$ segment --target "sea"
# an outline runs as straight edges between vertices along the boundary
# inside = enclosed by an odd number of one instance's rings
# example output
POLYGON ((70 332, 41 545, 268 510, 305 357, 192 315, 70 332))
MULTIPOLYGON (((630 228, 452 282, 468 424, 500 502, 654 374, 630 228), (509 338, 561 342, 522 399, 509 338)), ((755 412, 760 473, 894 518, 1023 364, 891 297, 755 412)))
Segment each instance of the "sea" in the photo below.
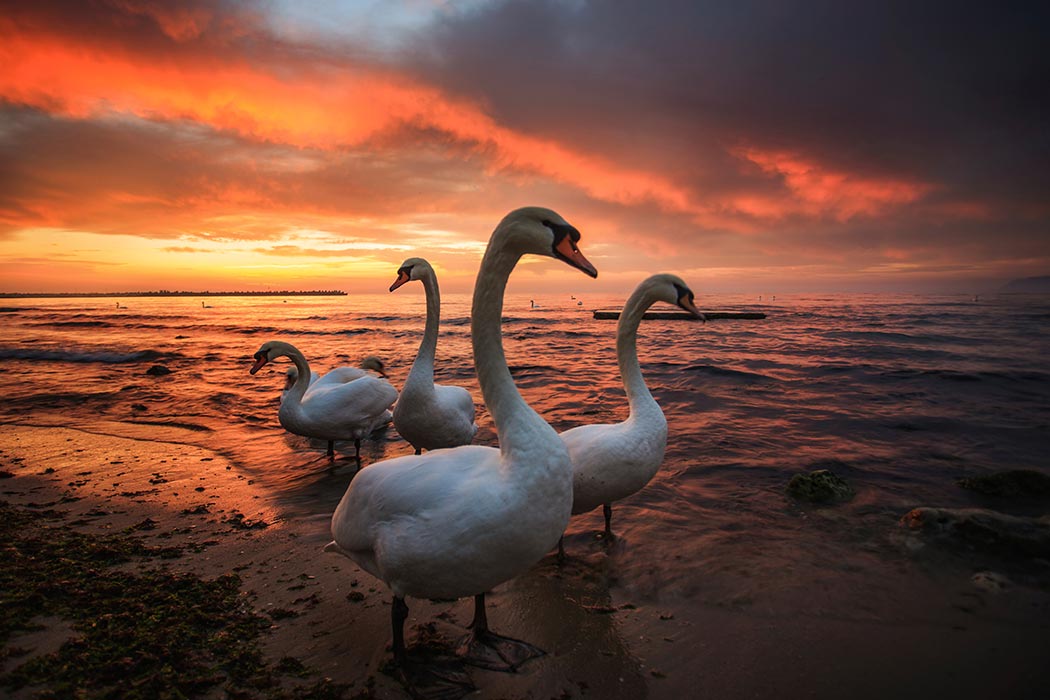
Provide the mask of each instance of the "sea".
MULTIPOLYGON (((953 616, 991 605, 988 590, 974 585, 974 577, 990 571, 1022 602, 995 607, 995 624, 1049 628, 1050 562, 1018 559, 968 545, 916 540, 900 522, 915 507, 995 509, 1020 518, 1042 515, 1046 504, 999 502, 959 487, 959 480, 1009 469, 1050 470, 1050 295, 1007 295, 709 295, 696 285, 700 310, 762 312, 764 319, 644 320, 637 345, 645 380, 668 420, 665 463, 646 488, 613 506, 614 544, 601 541, 601 510, 573 518, 565 539, 568 555, 604 562, 613 601, 656 601, 680 612, 697 605, 781 619, 802 610, 807 618, 899 625, 955 624, 953 616), (849 482, 856 494, 848 501, 822 506, 796 500, 786 492, 793 475, 826 468, 849 482)), ((357 469, 351 444, 338 443, 334 462, 325 457, 325 443, 286 433, 276 419, 287 366, 277 363, 249 376, 253 353, 268 340, 286 340, 301 350, 318 373, 377 355, 397 389, 404 383, 422 335, 426 303, 418 284, 390 294, 331 296, 41 298, 0 299, 0 423, 63 427, 116 436, 129 426, 161 443, 202 446, 219 453, 269 492, 280 518, 327 542, 329 517, 357 469), (158 365, 171 373, 149 374, 158 365)), ((503 342, 512 374, 525 400, 559 432, 583 424, 622 421, 628 413, 615 355, 615 321, 594 319, 593 310, 621 307, 627 295, 549 294, 508 293, 503 310, 503 342)), ((443 294, 436 380, 468 388, 478 404, 476 444, 496 445, 496 432, 482 401, 470 354, 470 295, 443 294)), ((362 466, 413 451, 391 426, 362 441, 362 466)))

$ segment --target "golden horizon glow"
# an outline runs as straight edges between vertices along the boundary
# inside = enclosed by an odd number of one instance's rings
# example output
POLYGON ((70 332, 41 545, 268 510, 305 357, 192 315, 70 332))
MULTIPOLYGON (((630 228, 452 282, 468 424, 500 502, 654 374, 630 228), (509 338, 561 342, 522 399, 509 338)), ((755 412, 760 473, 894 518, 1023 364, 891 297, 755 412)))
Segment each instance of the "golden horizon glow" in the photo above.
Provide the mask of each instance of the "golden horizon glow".
MULTIPOLYGON (((545 121, 516 117, 489 98, 455 90, 406 69, 301 37, 301 45, 271 33, 261 15, 215 2, 170 8, 124 0, 96 7, 100 31, 83 31, 27 6, 0 21, 0 107, 8 117, 0 138, 15 159, 8 193, 0 193, 0 291, 146 291, 159 288, 237 290, 287 286, 360 290, 381 284, 403 258, 419 254, 444 267, 443 287, 469 290, 490 230, 507 211, 526 204, 550 205, 583 231, 582 246, 600 269, 596 290, 625 290, 651 272, 688 269, 730 290, 778 281, 785 287, 849 287, 849 277, 887 287, 944 282, 946 270, 956 270, 961 284, 1042 271, 1050 259, 1046 251, 1005 251, 991 255, 945 245, 919 245, 914 234, 999 221, 1002 211, 970 193, 950 194, 943 184, 901 170, 833 163, 811 146, 787 146, 758 132, 721 140, 701 129, 679 135, 638 132, 652 147, 631 158, 622 128, 607 139, 571 139, 574 129, 549 129, 545 121), (713 162, 688 163, 691 139, 714 139, 713 162), (866 231, 894 231, 870 243, 866 231)), ((523 265, 524 276, 563 290, 579 286, 523 265)), ((575 117, 555 101, 543 105, 569 125, 575 117)), ((1020 214, 1035 221, 1048 213, 1034 204, 1020 214)))

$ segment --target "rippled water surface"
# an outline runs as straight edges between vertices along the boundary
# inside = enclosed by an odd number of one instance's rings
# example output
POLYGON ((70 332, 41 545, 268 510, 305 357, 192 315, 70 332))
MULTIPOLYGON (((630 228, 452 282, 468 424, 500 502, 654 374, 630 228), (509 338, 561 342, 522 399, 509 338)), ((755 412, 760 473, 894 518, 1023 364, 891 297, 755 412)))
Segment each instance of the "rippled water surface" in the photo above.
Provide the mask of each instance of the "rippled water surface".
MULTIPOLYGON (((775 301, 701 294, 700 308, 766 312, 765 320, 644 321, 638 347, 645 377, 669 422, 666 463, 648 488, 615 506, 613 527, 620 535, 614 577, 622 595, 760 608, 815 590, 828 592, 820 604, 845 617, 923 617, 921 607, 899 599, 895 580, 907 562, 893 536, 898 518, 915 505, 974 506, 973 497, 955 484, 959 478, 1002 468, 1046 468, 1050 445, 1050 297, 1007 295, 974 301, 966 297, 862 296, 778 296, 775 301), (828 467, 851 481, 859 493, 849 504, 819 509, 800 506, 783 491, 793 473, 828 467)), ((283 339, 299 347, 319 372, 375 354, 385 360, 393 384, 400 388, 414 359, 425 319, 422 289, 411 287, 383 296, 206 298, 140 298, 121 299, 122 310, 109 299, 4 299, 0 335, 0 421, 33 425, 63 425, 120 435, 121 425, 147 426, 157 441, 196 444, 218 451, 270 491, 286 519, 307 523, 323 541, 329 517, 354 472, 351 446, 341 445, 335 469, 330 471, 323 444, 285 433, 276 420, 285 366, 273 365, 250 377, 251 356, 266 340, 283 339), (145 373, 154 364, 172 371, 161 377, 145 373)), ((541 307, 532 310, 529 296, 510 295, 504 309, 504 341, 512 372, 526 400, 557 429, 626 418, 626 405, 615 362, 614 321, 593 320, 592 309, 622 305, 623 297, 532 296, 541 307)), ((472 371, 468 296, 445 294, 438 354, 438 380, 468 387, 479 404, 479 443, 495 445, 495 433, 472 371)), ((569 551, 597 557, 601 511, 573 519, 567 540, 569 551)), ((364 444, 364 463, 412 452, 392 427, 364 444)))

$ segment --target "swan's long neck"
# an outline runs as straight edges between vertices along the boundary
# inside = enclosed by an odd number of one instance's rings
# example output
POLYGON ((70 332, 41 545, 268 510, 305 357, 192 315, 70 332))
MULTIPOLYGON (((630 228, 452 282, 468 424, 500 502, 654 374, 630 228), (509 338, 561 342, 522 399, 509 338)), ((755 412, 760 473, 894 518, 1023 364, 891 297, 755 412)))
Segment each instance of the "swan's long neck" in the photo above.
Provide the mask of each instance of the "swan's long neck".
POLYGON ((424 334, 404 388, 414 391, 433 391, 434 366, 440 319, 440 294, 437 280, 434 275, 429 274, 422 277, 421 281, 424 287, 426 302, 426 321, 424 334))
POLYGON ((282 406, 286 403, 290 405, 299 403, 304 395, 310 384, 311 378, 311 371, 307 361, 304 355, 296 349, 290 346, 283 350, 282 354, 290 358, 294 364, 297 370, 297 377, 295 382, 285 396, 282 406))
POLYGON ((619 320, 617 332, 617 360, 630 408, 631 418, 639 418, 657 412, 662 416, 662 412, 648 389, 641 371, 637 354, 637 330, 646 310, 652 305, 653 301, 646 293, 644 289, 638 289, 631 296, 626 303, 619 320))
POLYGON ((497 430, 501 452, 505 458, 540 446, 539 442, 549 438, 560 445, 555 432, 524 400, 518 391, 508 368, 502 344, 502 312, 506 283, 521 254, 490 244, 480 266, 473 297, 471 331, 475 367, 483 397, 497 430))

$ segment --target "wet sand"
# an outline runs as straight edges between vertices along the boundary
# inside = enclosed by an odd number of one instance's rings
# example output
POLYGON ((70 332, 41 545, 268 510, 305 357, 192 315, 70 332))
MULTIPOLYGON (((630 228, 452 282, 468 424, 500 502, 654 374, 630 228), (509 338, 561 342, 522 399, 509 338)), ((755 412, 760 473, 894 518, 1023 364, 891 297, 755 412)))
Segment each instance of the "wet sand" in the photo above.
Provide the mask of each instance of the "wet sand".
MULTIPOLYGON (((886 591, 884 600, 852 600, 849 573, 833 572, 819 585, 800 586, 786 570, 783 586, 755 600, 745 596, 713 606, 687 594, 651 596, 618 584, 617 550, 646 545, 624 538, 607 551, 593 536, 601 517, 590 515, 567 538, 570 561, 559 567, 552 554, 527 575, 499 587, 488 598, 492 629, 534 643, 549 652, 514 674, 469 670, 483 698, 725 698, 1044 697, 1050 678, 1045 658, 1050 625, 1045 586, 1015 586, 1000 594, 979 590, 966 577, 918 579, 903 565, 899 588, 886 591), (895 607, 913 613, 898 616, 895 607)), ((151 425, 99 424, 96 432, 55 427, 0 426, 0 467, 10 475, 0 480, 0 498, 14 505, 49 506, 65 513, 59 524, 89 534, 117 532, 151 518, 156 527, 137 534, 151 543, 187 547, 183 556, 162 563, 173 570, 207 578, 237 572, 254 608, 274 621, 262 644, 270 658, 295 657, 310 670, 306 681, 326 678, 349 687, 345 697, 404 698, 404 690, 382 669, 390 658, 389 594, 382 584, 344 558, 319 551, 328 538, 326 518, 285 521, 262 489, 222 456, 197 446, 159 441, 151 425)), ((437 603, 409 599, 410 614, 406 627, 409 646, 423 637, 454 642, 471 619, 472 602, 437 603)), ((53 651, 71 632, 67 623, 47 620, 48 632, 37 632, 8 641, 38 654, 53 651)), ((28 658, 4 658, 1 674, 28 658)), ((339 461, 336 468, 352 471, 349 461, 339 461)), ((33 697, 29 688, 17 697, 33 697)))

